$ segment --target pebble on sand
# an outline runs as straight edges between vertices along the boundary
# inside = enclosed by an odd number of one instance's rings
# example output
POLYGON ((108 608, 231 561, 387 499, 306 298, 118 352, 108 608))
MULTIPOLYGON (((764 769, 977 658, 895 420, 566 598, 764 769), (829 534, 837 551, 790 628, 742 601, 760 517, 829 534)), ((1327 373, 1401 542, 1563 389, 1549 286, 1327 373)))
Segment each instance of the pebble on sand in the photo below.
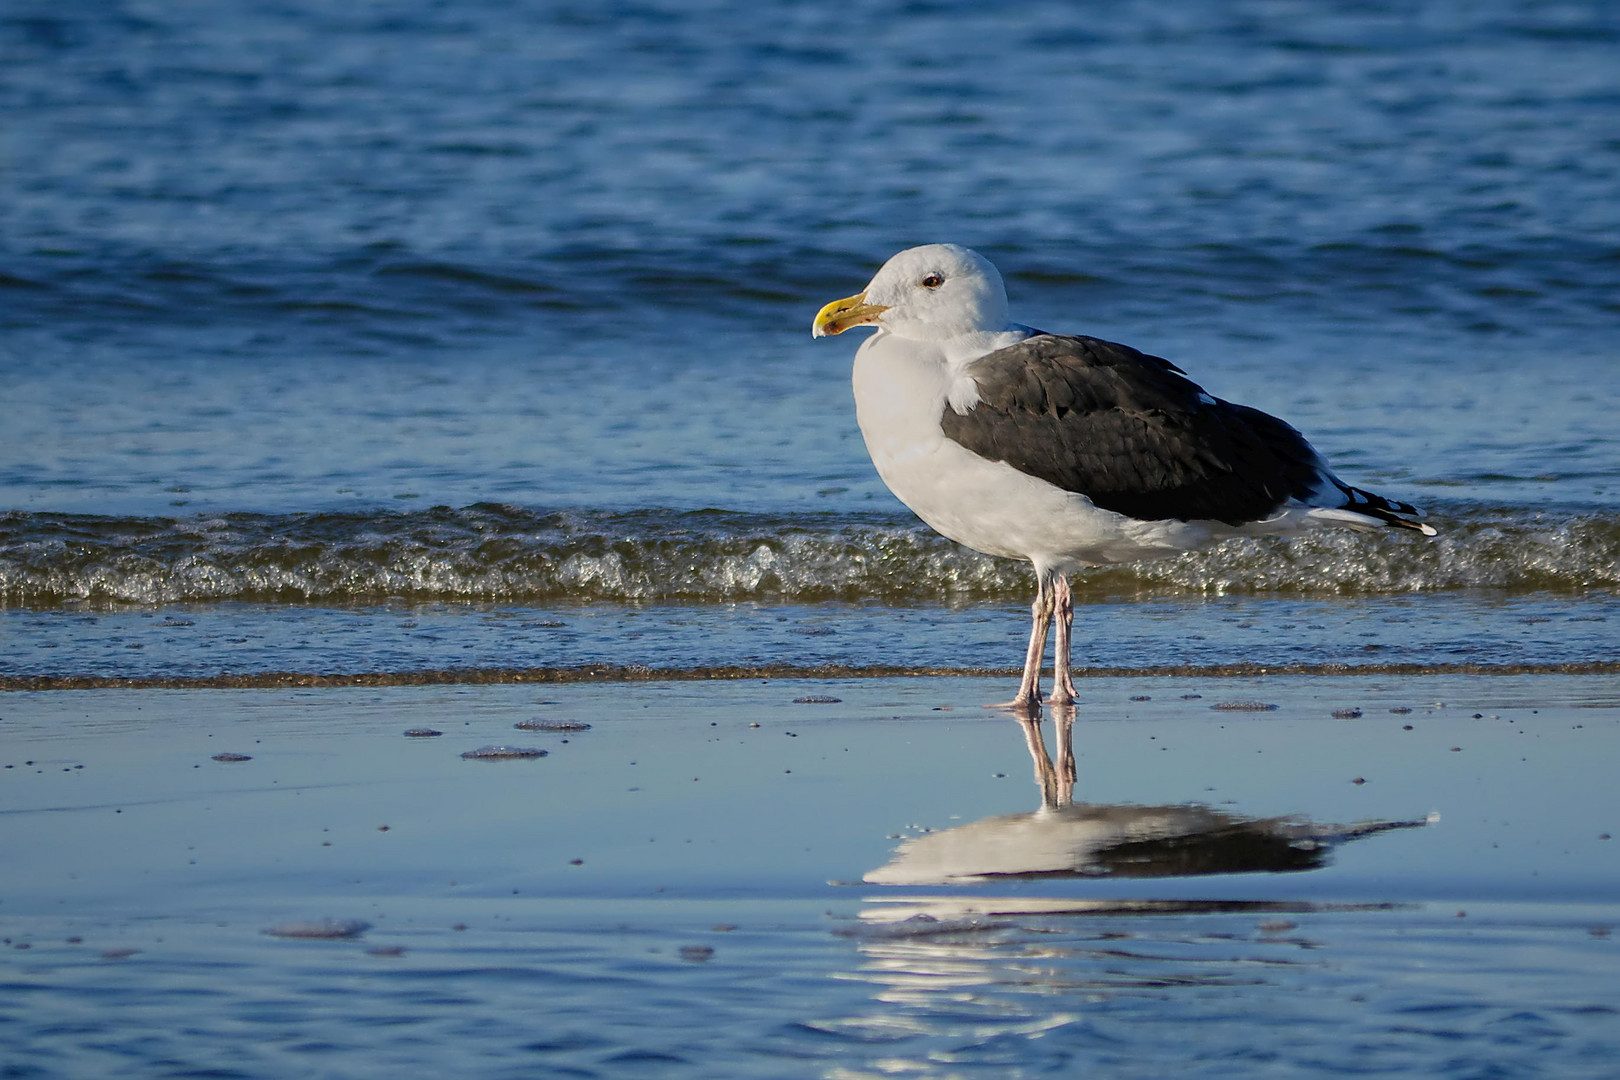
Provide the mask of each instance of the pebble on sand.
POLYGON ((461 754, 462 759, 491 761, 504 760, 532 759, 548 756, 548 751, 537 748, 529 748, 500 745, 488 745, 461 754))
POLYGON ((316 940, 346 940, 356 938, 370 928, 370 924, 362 920, 342 919, 324 919, 315 921, 282 923, 268 928, 263 932, 267 935, 280 938, 316 940))

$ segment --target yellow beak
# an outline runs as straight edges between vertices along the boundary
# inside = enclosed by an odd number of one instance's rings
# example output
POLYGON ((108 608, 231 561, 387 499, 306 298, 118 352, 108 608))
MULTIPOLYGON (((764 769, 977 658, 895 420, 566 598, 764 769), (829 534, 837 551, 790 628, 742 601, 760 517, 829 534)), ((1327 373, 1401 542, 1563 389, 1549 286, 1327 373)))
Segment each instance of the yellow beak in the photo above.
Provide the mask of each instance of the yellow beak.
POLYGON ((813 337, 836 335, 855 326, 875 323, 883 312, 889 309, 885 306, 866 303, 865 292, 854 296, 834 301, 822 307, 815 317, 812 331, 813 337))

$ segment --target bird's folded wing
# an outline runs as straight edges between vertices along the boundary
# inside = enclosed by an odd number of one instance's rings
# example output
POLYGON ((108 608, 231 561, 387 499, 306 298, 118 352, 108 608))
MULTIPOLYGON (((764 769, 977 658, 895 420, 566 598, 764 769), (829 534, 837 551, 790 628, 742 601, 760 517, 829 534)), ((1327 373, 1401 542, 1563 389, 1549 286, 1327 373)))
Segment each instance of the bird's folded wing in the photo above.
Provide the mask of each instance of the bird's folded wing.
POLYGON ((1308 501, 1331 480, 1320 458, 1296 429, 1268 414, 1209 396, 1170 362, 1125 346, 1088 337, 1041 334, 970 362, 965 370, 977 385, 979 401, 964 413, 946 405, 941 420, 945 435, 973 452, 1089 498, 1097 506, 1143 520, 1213 520, 1235 525, 1268 518, 1291 499, 1308 501))

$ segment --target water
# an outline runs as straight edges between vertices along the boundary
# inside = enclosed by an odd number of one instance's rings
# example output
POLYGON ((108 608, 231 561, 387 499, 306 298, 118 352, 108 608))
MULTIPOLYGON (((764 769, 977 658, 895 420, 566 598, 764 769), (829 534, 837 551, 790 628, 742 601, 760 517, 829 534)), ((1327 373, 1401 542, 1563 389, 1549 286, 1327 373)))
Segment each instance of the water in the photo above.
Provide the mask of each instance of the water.
POLYGON ((1424 676, 1402 680, 1309 676, 1240 683, 1208 678, 1090 680, 1072 733, 1076 783, 1062 791, 1060 717, 1041 732, 976 707, 1005 680, 894 679, 525 687, 512 685, 306 691, 94 691, 8 695, 0 774, 0 855, 16 873, 0 889, 0 1063, 34 1076, 327 1075, 862 1077, 911 1073, 937 1077, 1334 1075, 1350 1067, 1408 1077, 1611 1077, 1620 1039, 1615 1000, 1620 868, 1612 853, 1620 812, 1609 781, 1620 732, 1613 677, 1424 676), (294 940, 265 931, 325 921, 370 925, 354 940, 294 940), (549 750, 541 760, 466 761, 465 751, 510 742, 549 750), (587 732, 515 731, 534 717, 588 720, 587 732), (1275 704, 1269 712, 1214 711, 1235 697, 1275 704), (1056 789, 1031 781, 1038 738, 1056 789), (1038 858, 1082 854, 1068 870, 1038 858))
MULTIPOLYGON (((1614 378, 1620 271, 1618 12, 1597 4, 1160 5, 879 1, 850 15, 776 3, 504 4, 467 2, 156 4, 12 0, 0 26, 0 678, 159 677, 589 667, 1007 667, 1021 659, 1030 587, 1026 568, 965 553, 922 528, 885 490, 864 455, 847 384, 852 341, 810 341, 809 319, 905 245, 948 240, 976 246, 1003 269, 1018 321, 1124 341, 1178 362, 1213 393, 1276 413, 1302 429, 1347 481, 1427 507, 1440 538, 1325 533, 1100 572, 1077 584, 1077 662, 1091 666, 1593 664, 1620 652, 1620 380, 1614 378)), ((642 915, 628 889, 593 916, 561 905, 521 909, 522 934, 487 934, 458 952, 451 909, 415 887, 373 891, 434 928, 409 944, 425 964, 381 977, 350 953, 265 953, 236 932, 330 912, 257 910, 239 895, 171 917, 158 899, 106 917, 120 928, 153 917, 185 946, 156 958, 162 986, 57 945, 74 926, 41 922, 30 951, 49 971, 7 982, 48 1076, 105 1072, 90 1037, 141 1073, 181 1067, 285 1075, 327 1055, 333 1075, 425 1065, 466 1072, 466 1039, 489 1038, 488 1076, 554 1066, 591 1074, 830 1075, 848 1046, 870 1070, 1024 1076, 1082 1061, 1124 1075, 1325 1074, 1348 1053, 1410 1076, 1612 1072, 1612 978, 1593 966, 1599 920, 1565 910, 1571 879, 1528 893, 1476 872, 1496 856, 1481 843, 1442 889, 1421 890, 1437 853, 1404 834, 1366 838, 1350 850, 1412 852, 1333 900, 1528 903, 1463 930, 1446 910, 1394 916, 1312 910, 1300 943, 1276 944, 1246 913, 1185 911, 1140 923, 1138 952, 1111 952, 1118 917, 1041 921, 940 944, 826 933, 820 879, 871 870, 885 855, 771 867, 782 915, 725 966, 680 960, 679 946, 714 942, 710 908, 642 915), (1033 1003, 1052 986, 1079 991, 1088 1014, 1045 1036, 1033 1003), (328 991, 362 983, 386 988, 328 1025, 328 991), (668 1001, 700 1001, 743 1034, 729 1044, 668 1001), (554 1032, 529 1030, 561 985, 582 996, 554 1032), (240 1031, 302 1031, 297 1049, 261 1043, 239 1067, 240 1031), (403 1049, 379 1036, 404 1015, 436 1037, 403 1049), (200 1039, 186 1050, 169 1021, 199 999, 200 1039), (990 1020, 954 995, 955 979, 982 980, 990 1020), (89 1004, 108 994, 125 1006, 100 1029, 89 1004), (1187 1059, 1173 1055, 1185 1023, 1207 1032, 1187 1059), (657 939, 625 943, 596 932, 611 923, 657 939), (626 1018, 592 1027, 588 1006, 626 1018)), ((892 746, 886 768, 927 790, 959 746, 920 767, 892 746)), ((1120 790, 1113 802, 1187 802, 1203 786, 1120 790)), ((1347 821, 1310 794, 1275 809, 1347 821)), ((487 823, 461 833, 463 851, 498 842, 487 823)), ((745 822, 754 789, 712 812, 745 822)), ((49 805, 10 838, 32 844, 49 805)), ((693 894, 723 892, 705 863, 693 894)))
POLYGON ((5 322, 8 417, 0 491, 13 510, 186 516, 231 511, 383 513, 405 502, 598 510, 691 509, 847 514, 892 505, 863 460, 844 389, 847 346, 806 340, 807 312, 854 287, 898 245, 947 237, 979 245, 1001 262, 1024 320, 1129 340, 1178 359, 1220 394, 1278 411, 1307 430, 1348 475, 1453 512, 1484 504, 1510 522, 1549 508, 1612 508, 1617 496, 1611 337, 1620 264, 1611 198, 1612 16, 1496 4, 1456 17, 1394 9, 1309 19, 1261 5, 1197 14, 1128 5, 1081 27, 1064 5, 1034 5, 1015 18, 950 8, 875 10, 856 50, 811 13, 756 6, 592 11, 237 6, 176 16, 138 5, 114 12, 54 4, 16 11, 6 22, 5 322))
MULTIPOLYGON (((762 5, 595 7, 235 5, 204 10, 23 4, 3 20, 0 377, 8 407, 0 438, 0 602, 7 674, 93 672, 107 645, 35 612, 188 606, 183 617, 224 636, 249 603, 346 628, 367 611, 385 628, 401 604, 471 614, 453 634, 475 641, 486 604, 521 606, 558 620, 580 605, 696 605, 661 625, 710 625, 717 604, 963 605, 998 616, 1026 602, 1026 573, 939 542, 887 494, 864 457, 846 388, 850 343, 809 341, 808 317, 902 245, 944 238, 981 246, 1005 270, 1019 319, 1128 341, 1178 360, 1218 394, 1277 412, 1306 431, 1349 480, 1428 506, 1443 540, 1323 536, 1292 548, 1262 543, 1098 576, 1081 589, 1106 627, 1110 604, 1150 595, 1183 601, 1148 652, 1163 660, 1204 627, 1205 600, 1237 593, 1342 611, 1415 592, 1440 594, 1446 632, 1522 602, 1609 621, 1620 571, 1613 331, 1620 285, 1611 53, 1620 25, 1608 12, 1496 3, 1458 12, 1370 6, 1328 16, 1259 4, 1180 12, 1134 3, 1082 21, 1064 4, 993 14, 954 4, 874 8, 855 43, 815 13, 762 5)), ((362 671, 415 662, 356 637, 334 652, 234 654, 235 666, 362 671)), ((1003 664, 1018 653, 1016 624, 988 648, 978 630, 939 634, 923 660, 941 666, 1003 664)), ((843 662, 916 662, 915 649, 894 632, 861 641, 843 662)), ((1612 656, 1610 621, 1568 638, 1562 661, 1612 656)), ((120 670, 215 671, 151 649, 121 656, 120 670)), ((1481 662, 1510 659, 1511 636, 1471 642, 1481 662)), ((1429 635, 1390 633, 1385 645, 1423 652, 1429 635)), ((679 654, 706 653, 700 630, 679 654)))

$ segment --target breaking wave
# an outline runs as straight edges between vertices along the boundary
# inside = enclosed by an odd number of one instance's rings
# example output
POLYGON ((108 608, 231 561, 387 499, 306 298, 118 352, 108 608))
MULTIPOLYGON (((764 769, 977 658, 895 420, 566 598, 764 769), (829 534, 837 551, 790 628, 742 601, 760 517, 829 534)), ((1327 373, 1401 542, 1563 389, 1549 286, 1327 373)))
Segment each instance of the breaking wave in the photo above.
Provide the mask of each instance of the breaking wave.
MULTIPOLYGON (((1030 582, 1026 565, 967 552, 903 515, 761 515, 718 511, 542 512, 501 504, 405 513, 236 514, 182 518, 110 517, 12 512, 0 514, 0 605, 45 608, 73 602, 146 605, 216 601, 372 603, 382 600, 532 602, 936 601, 1026 598, 1030 582)), ((1442 535, 1431 542, 1406 534, 1323 530, 1290 540, 1234 540, 1201 554, 1095 571, 1076 584, 1078 597, 1231 593, 1374 594, 1435 590, 1573 591, 1620 587, 1620 514, 1589 508, 1577 511, 1469 506, 1435 516, 1442 535)))

